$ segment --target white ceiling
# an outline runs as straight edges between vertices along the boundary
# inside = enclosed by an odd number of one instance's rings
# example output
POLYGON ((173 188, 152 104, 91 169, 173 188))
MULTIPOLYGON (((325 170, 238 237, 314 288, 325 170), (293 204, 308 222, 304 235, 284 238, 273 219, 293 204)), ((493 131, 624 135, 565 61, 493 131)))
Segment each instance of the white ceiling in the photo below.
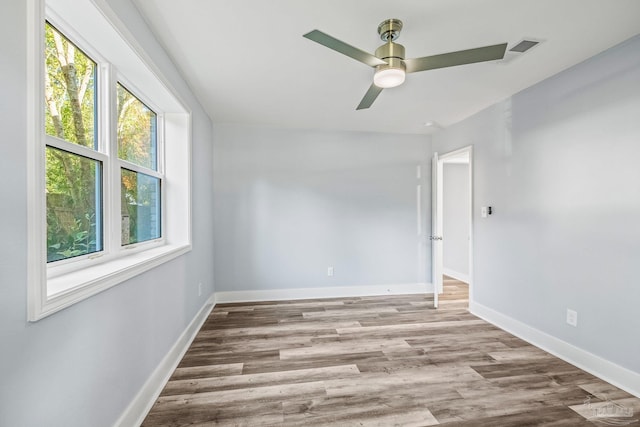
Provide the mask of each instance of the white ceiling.
POLYGON ((544 79, 640 33, 640 1, 636 0, 331 0, 314 1, 282 0, 134 0, 156 35, 178 66, 214 122, 278 127, 406 133, 430 133, 439 126, 425 127, 425 122, 434 122, 442 128, 455 123, 544 79), (539 46, 512 60, 482 63, 409 74, 403 86, 384 90, 369 110, 354 110, 372 82, 372 68, 302 37, 309 30, 318 29, 372 54, 381 43, 377 31, 378 24, 388 18, 399 18, 405 23, 398 42, 405 46, 407 58, 418 57, 506 42, 509 49, 525 37, 544 41, 539 46))

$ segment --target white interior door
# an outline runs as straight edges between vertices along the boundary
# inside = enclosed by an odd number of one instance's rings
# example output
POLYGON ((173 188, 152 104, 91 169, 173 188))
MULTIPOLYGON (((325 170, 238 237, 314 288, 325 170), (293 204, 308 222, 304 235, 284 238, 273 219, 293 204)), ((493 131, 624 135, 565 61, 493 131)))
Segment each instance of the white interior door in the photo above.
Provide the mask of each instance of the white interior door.
POLYGON ((441 170, 439 166, 438 152, 433 154, 432 165, 432 230, 430 238, 431 242, 432 258, 432 282, 434 289, 434 308, 438 308, 439 302, 439 294, 442 289, 442 232, 442 211, 441 207, 442 203, 441 196, 442 192, 439 186, 441 185, 441 170))
POLYGON ((443 202, 444 194, 443 177, 444 179, 443 167, 444 163, 462 163, 466 161, 469 166, 469 210, 468 214, 469 228, 469 240, 468 244, 469 258, 469 275, 468 279, 470 299, 473 295, 472 281, 473 273, 473 196, 472 147, 468 146, 461 149, 440 155, 436 152, 433 157, 432 162, 432 230, 430 238, 432 245, 432 281, 434 288, 434 305, 437 309, 439 301, 439 294, 443 292, 443 225, 444 221, 443 214, 443 202))

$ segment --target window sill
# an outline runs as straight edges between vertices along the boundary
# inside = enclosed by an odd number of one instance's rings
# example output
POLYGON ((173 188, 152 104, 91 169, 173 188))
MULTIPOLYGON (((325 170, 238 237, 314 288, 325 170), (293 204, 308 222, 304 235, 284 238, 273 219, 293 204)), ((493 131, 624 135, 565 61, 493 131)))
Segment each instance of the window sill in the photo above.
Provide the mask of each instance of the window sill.
POLYGON ((140 274, 178 257, 190 251, 192 246, 186 245, 165 245, 130 255, 80 270, 61 275, 47 280, 47 296, 44 300, 38 313, 30 320, 34 321, 45 317, 101 292, 140 274))

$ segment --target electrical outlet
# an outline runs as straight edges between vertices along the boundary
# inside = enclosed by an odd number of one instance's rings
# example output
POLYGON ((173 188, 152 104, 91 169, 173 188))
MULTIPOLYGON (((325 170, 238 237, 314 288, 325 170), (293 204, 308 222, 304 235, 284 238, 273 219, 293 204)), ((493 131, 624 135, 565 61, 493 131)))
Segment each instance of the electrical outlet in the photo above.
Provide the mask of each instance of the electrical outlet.
POLYGON ((198 283, 198 296, 201 296, 202 294, 202 283, 200 283, 202 282, 198 283))
POLYGON ((327 270, 327 276, 333 276, 334 274, 334 268, 331 266, 329 266, 327 270))
POLYGON ((577 327, 578 317, 578 315, 576 311, 569 309, 567 309, 566 316, 566 323, 572 326, 577 327))

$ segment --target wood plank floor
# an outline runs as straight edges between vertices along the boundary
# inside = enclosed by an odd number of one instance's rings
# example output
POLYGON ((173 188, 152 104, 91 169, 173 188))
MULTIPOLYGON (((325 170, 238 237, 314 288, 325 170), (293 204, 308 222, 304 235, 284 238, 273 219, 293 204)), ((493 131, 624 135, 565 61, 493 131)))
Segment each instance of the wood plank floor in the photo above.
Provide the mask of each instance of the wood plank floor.
POLYGON ((345 426, 590 426, 612 423, 639 426, 640 400, 577 368, 467 313, 467 284, 445 277, 445 291, 438 310, 432 309, 432 299, 423 295, 369 297, 232 304, 217 304, 145 420, 143 426, 173 426, 216 425, 243 426, 266 425, 306 426, 324 425, 345 426))

